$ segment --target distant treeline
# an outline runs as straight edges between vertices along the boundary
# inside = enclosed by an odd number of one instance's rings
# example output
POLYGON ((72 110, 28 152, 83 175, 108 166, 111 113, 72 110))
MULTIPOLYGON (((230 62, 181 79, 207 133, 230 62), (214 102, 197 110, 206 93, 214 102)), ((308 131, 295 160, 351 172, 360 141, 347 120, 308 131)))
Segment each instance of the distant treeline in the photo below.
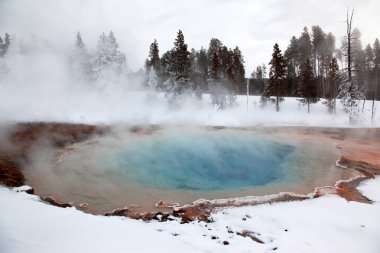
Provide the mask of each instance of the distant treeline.
MULTIPOLYGON (((313 70, 313 75, 317 83, 317 93, 320 98, 328 96, 331 92, 331 87, 332 80, 329 79, 330 66, 334 57, 338 62, 338 66, 341 71, 346 65, 344 56, 347 44, 343 39, 341 47, 335 48, 336 40, 334 34, 324 32, 320 26, 312 26, 310 33, 306 26, 299 37, 292 36, 289 44, 284 53, 284 57, 287 69, 286 73, 287 77, 287 96, 295 97, 299 96, 298 92, 302 65, 309 59, 313 70)), ((220 72, 221 79, 227 79, 229 84, 237 87, 230 88, 240 94, 246 94, 246 84, 244 64, 244 58, 238 46, 233 49, 229 48, 222 43, 219 39, 212 38, 207 49, 203 48, 198 50, 192 49, 187 52, 189 69, 189 81, 193 83, 196 87, 200 86, 203 92, 208 92, 210 88, 208 84, 213 74, 213 64, 215 68, 214 56, 218 57, 218 68, 220 72)), ((375 92, 375 89, 380 90, 379 86, 376 81, 379 74, 380 48, 379 41, 377 38, 373 44, 368 44, 364 49, 360 40, 361 35, 359 30, 356 27, 353 31, 354 38, 352 48, 352 59, 355 65, 359 66, 365 87, 367 98, 372 98, 375 93, 377 94, 376 99, 380 99, 380 92, 375 92)), ((158 42, 154 40, 150 47, 149 56, 144 65, 147 73, 152 65, 156 71, 159 81, 159 86, 163 87, 164 82, 170 77, 170 66, 174 64, 174 60, 173 56, 175 49, 165 52, 160 58, 158 42)), ((250 94, 261 95, 267 82, 268 73, 266 63, 256 67, 250 76, 250 94)))
MULTIPOLYGON (((205 93, 210 93, 212 102, 220 108, 235 104, 236 95, 247 94, 247 82, 249 82, 249 95, 261 95, 263 104, 270 100, 272 96, 281 97, 292 96, 304 98, 307 91, 309 98, 307 103, 324 98, 329 102, 325 102, 331 107, 331 99, 337 99, 342 92, 342 84, 347 82, 347 77, 352 84, 355 80, 355 89, 360 90, 360 96, 351 97, 350 100, 380 99, 380 87, 379 83, 380 67, 380 45, 378 39, 363 48, 360 38, 362 33, 356 28, 349 27, 347 36, 342 40, 342 44, 338 49, 335 45, 336 41, 334 34, 324 32, 320 26, 312 26, 310 31, 305 26, 300 36, 293 36, 283 55, 278 44, 274 46, 272 58, 268 57, 268 67, 264 64, 258 65, 247 80, 243 55, 238 46, 231 48, 225 45, 218 38, 212 38, 207 48, 189 50, 181 29, 177 34, 172 49, 160 55, 158 42, 154 40, 149 49, 149 55, 145 62, 144 71, 134 73, 142 78, 146 86, 153 92, 162 91, 167 93, 169 103, 175 102, 177 97, 183 94, 193 95, 199 98, 205 93)), ((95 50, 89 50, 83 41, 80 32, 76 36, 75 45, 70 55, 70 62, 74 77, 93 82, 113 75, 122 76, 127 74, 126 57, 120 50, 114 34, 112 30, 108 35, 102 33, 99 38, 95 50)), ((0 57, 5 57, 12 43, 10 36, 6 32, 3 40, 0 36, 0 57)), ((354 86, 346 88, 350 91, 354 86)), ((347 18, 347 29, 349 23, 347 18)))
POLYGON ((10 44, 10 37, 8 33, 5 33, 4 37, 4 41, 0 36, 0 57, 2 57, 6 54, 7 54, 10 44))

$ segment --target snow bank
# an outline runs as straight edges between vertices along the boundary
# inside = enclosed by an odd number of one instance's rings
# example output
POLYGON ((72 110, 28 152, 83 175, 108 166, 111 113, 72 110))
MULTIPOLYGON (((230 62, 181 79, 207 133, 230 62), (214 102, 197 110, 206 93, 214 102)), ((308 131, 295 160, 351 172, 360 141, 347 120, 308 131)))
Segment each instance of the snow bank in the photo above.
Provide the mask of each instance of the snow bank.
POLYGON ((5 253, 46 252, 138 252, 268 252, 276 249, 276 252, 357 252, 377 253, 380 248, 380 217, 380 201, 378 194, 380 187, 380 176, 375 179, 365 182, 359 188, 365 195, 377 202, 372 205, 346 201, 338 196, 329 195, 315 199, 298 202, 268 204, 257 206, 229 208, 222 209, 212 215, 213 223, 195 222, 181 225, 177 220, 161 223, 156 221, 146 222, 117 217, 105 217, 86 214, 72 208, 59 208, 40 202, 38 197, 0 187, 0 251, 5 253), (252 235, 264 242, 264 244, 257 243, 249 238, 236 235, 244 231, 250 231, 252 235))

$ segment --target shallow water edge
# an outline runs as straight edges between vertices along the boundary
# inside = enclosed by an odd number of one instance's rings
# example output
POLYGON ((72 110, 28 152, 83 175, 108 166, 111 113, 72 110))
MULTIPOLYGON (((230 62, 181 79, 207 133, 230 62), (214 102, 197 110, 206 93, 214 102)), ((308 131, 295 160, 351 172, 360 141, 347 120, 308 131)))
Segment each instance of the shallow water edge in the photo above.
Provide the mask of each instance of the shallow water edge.
MULTIPOLYGON (((288 137, 292 135, 292 139, 296 140, 298 138, 304 140, 309 140, 313 139, 315 143, 316 142, 320 142, 324 143, 328 140, 332 141, 337 145, 341 146, 345 145, 344 149, 352 153, 351 149, 357 147, 357 143, 360 143, 360 151, 362 152, 366 149, 366 145, 371 147, 370 153, 376 152, 379 148, 375 141, 379 139, 379 133, 378 129, 367 130, 349 129, 336 129, 314 128, 299 129, 295 128, 270 128, 260 129, 254 128, 256 129, 242 129, 245 131, 263 131, 272 135, 284 135, 288 137)), ((89 212, 86 206, 78 206, 78 204, 75 204, 77 208, 81 209, 87 212, 89 212)), ((83 143, 74 141, 69 145, 64 145, 65 148, 69 147, 73 144, 83 143)), ((58 202, 63 202, 59 196, 58 197, 54 196, 54 198, 58 200, 58 202)), ((225 128, 220 129, 212 127, 211 130, 225 130, 225 128)), ((128 213, 134 213, 132 205, 128 213)), ((168 211, 168 209, 160 209, 158 210, 168 211)), ((112 134, 111 131, 106 134, 112 134)), ((88 145, 92 145, 91 143, 87 143, 88 145)), ((375 162, 371 161, 376 165, 376 160, 375 162)), ((333 183, 330 187, 334 187, 333 183)), ((61 150, 62 148, 57 149, 61 150)), ((238 130, 242 130, 241 128, 238 130)), ((188 202, 188 204, 192 202, 188 202)))

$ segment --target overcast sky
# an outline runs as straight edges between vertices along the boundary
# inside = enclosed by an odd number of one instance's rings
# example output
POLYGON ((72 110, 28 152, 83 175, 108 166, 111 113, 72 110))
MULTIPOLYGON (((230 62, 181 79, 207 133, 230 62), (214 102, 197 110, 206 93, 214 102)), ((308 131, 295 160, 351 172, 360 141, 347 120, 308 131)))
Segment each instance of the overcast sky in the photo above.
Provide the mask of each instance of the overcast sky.
POLYGON ((27 41, 34 36, 43 40, 47 39, 54 45, 65 48, 74 43, 75 32, 81 31, 84 42, 91 48, 95 47, 99 34, 104 31, 113 30, 122 50, 127 56, 128 66, 134 70, 141 68, 148 53, 150 43, 156 38, 160 47, 160 54, 172 48, 176 33, 180 28, 184 33, 186 43, 192 48, 208 47, 209 40, 214 37, 219 38, 226 46, 231 47, 239 46, 243 53, 246 63, 246 70, 249 75, 258 64, 269 62, 274 42, 280 43, 280 49, 285 50, 292 35, 299 35, 304 26, 320 25, 325 32, 332 32, 338 38, 337 45, 340 45, 340 37, 344 36, 345 28, 344 23, 347 7, 355 7, 354 26, 361 30, 363 44, 372 43, 376 37, 380 38, 380 14, 380 0, 267 0, 263 1, 253 0, 140 0, 136 1, 124 0, 0 0, 0 34, 7 32, 22 40, 27 41))

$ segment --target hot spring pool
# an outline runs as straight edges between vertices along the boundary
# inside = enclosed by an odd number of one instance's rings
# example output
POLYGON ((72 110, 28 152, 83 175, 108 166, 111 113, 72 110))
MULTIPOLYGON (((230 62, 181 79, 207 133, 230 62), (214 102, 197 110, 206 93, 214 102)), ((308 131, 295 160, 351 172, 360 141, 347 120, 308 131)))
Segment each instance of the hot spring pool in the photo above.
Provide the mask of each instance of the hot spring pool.
POLYGON ((170 190, 209 191, 261 186, 285 179, 286 168, 289 164, 289 160, 296 148, 290 145, 274 142, 258 136, 219 132, 200 132, 192 131, 183 135, 180 131, 154 135, 144 138, 138 137, 125 139, 120 149, 105 159, 104 168, 109 164, 114 164, 109 169, 109 173, 114 174, 121 178, 126 182, 138 184, 148 187, 170 190))
POLYGON ((334 163, 338 156, 336 149, 332 144, 317 145, 301 139, 293 140, 285 135, 250 130, 193 128, 172 127, 146 131, 135 131, 123 130, 111 135, 98 138, 95 144, 81 146, 79 150, 65 156, 59 165, 40 164, 30 171, 34 176, 26 176, 38 194, 54 196, 63 201, 89 204, 88 211, 96 213, 102 213, 131 204, 138 204, 136 211, 153 210, 156 202, 162 200, 184 204, 202 198, 213 199, 277 193, 283 191, 291 191, 301 193, 312 192, 316 186, 331 185, 338 179, 347 177, 344 170, 335 167, 334 163))

